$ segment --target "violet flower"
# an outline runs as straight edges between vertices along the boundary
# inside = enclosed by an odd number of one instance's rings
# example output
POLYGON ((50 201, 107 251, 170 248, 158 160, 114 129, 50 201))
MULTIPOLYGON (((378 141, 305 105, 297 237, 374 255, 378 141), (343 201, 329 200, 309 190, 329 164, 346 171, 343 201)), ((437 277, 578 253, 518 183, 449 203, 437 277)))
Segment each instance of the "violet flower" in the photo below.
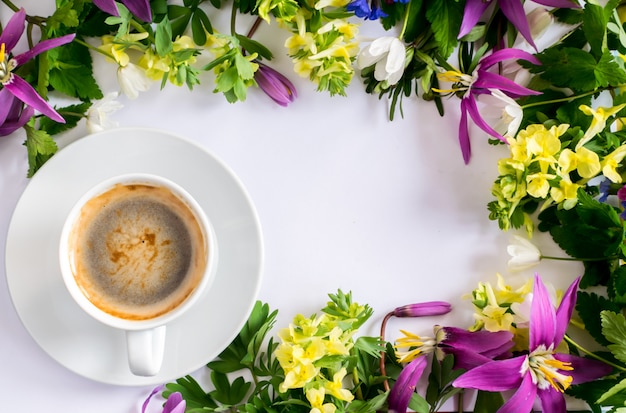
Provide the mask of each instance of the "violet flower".
POLYGON ((537 396, 540 400, 543 412, 547 413, 567 411, 563 393, 570 385, 591 381, 603 377, 611 372, 611 367, 601 362, 555 351, 563 338, 575 305, 576 293, 580 279, 576 279, 567 290, 559 306, 556 310, 547 290, 540 277, 536 274, 531 307, 531 315, 529 331, 529 353, 509 359, 491 361, 466 372, 453 382, 454 387, 477 389, 494 392, 516 389, 512 397, 499 409, 497 413, 530 412, 537 396))
POLYGON ((419 357, 414 360, 405 366, 399 375, 388 396, 388 411, 392 413, 404 413, 407 411, 410 400, 423 373, 427 365, 427 361, 425 357, 419 357))
POLYGON ((34 110, 31 106, 25 105, 22 101, 18 99, 6 89, 2 89, 0 92, 0 136, 6 136, 12 133, 16 130, 25 125, 34 114, 34 110))
POLYGON ((398 317, 417 317, 438 315, 442 315, 450 312, 452 307, 449 303, 442 301, 429 301, 431 302, 426 302, 401 306, 394 309, 391 315, 398 317))
MULTIPOLYGON (((183 399, 180 392, 175 392, 170 394, 165 403, 163 407, 162 413, 184 413, 186 408, 186 400, 183 399)), ((158 393, 162 391, 165 387, 164 385, 160 385, 155 387, 150 394, 143 403, 141 412, 146 413, 147 408, 152 398, 158 393)))
POLYGON ((356 16, 365 20, 377 20, 381 18, 387 17, 387 14, 381 10, 377 0, 372 1, 371 6, 368 0, 354 0, 346 6, 347 11, 353 12, 356 16))
MULTIPOLYGON (((495 0, 506 17, 533 48, 537 49, 532 37, 528 21, 523 6, 522 0, 495 0)), ((466 35, 472 30, 488 7, 492 4, 494 0, 467 0, 465 6, 463 19, 458 37, 459 39, 466 35)), ((541 4, 546 6, 562 8, 578 8, 581 6, 571 0, 534 0, 535 3, 541 4)))
MULTIPOLYGON (((134 16, 145 22, 152 22, 152 17, 149 0, 120 0, 134 16)), ((93 0, 94 5, 95 5, 103 11, 114 16, 119 16, 119 12, 115 0, 93 0)))
POLYGON ((626 219, 626 186, 622 186, 617 192, 617 196, 621 206, 623 210, 620 215, 620 218, 625 219, 626 219))
MULTIPOLYGON (((5 116, 5 122, 9 115, 15 115, 15 102, 11 102, 5 91, 9 92, 13 96, 51 119, 61 123, 65 123, 64 119, 40 96, 30 84, 13 72, 15 69, 41 53, 58 46, 71 42, 76 34, 71 34, 60 37, 42 41, 29 50, 19 55, 13 55, 13 51, 24 31, 26 14, 23 8, 12 16, 0 35, 0 83, 3 87, 4 97, 4 102, 12 103, 5 116)), ((4 108, 0 112, 8 109, 4 108)), ((30 108, 26 113, 30 113, 30 108)))
POLYGON ((284 76, 277 71, 266 65, 258 61, 259 69, 254 73, 254 78, 258 85, 268 96, 278 104, 285 107, 290 103, 294 101, 297 96, 296 90, 293 84, 284 76))
MULTIPOLYGON (((499 90, 513 99, 523 96, 538 95, 542 93, 524 87, 503 76, 489 71, 493 66, 505 60, 511 59, 526 60, 539 66, 540 61, 530 53, 517 49, 508 48, 496 51, 480 60, 472 76, 458 71, 449 70, 438 75, 441 80, 453 82, 453 88, 448 91, 454 92, 463 91, 461 103, 461 118, 459 128, 459 139, 464 161, 468 164, 471 154, 468 120, 468 114, 475 124, 488 134, 505 142, 505 138, 488 124, 480 115, 477 104, 477 97, 483 94, 491 94, 493 90, 499 90)), ((445 92, 444 90, 434 89, 439 92, 445 92)))

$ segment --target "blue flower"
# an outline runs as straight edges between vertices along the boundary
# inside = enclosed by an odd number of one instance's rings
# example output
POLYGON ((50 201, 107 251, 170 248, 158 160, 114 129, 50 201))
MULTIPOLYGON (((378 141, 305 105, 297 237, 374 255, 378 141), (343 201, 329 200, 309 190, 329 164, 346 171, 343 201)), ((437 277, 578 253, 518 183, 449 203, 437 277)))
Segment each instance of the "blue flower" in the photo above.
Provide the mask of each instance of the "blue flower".
POLYGON ((380 9, 376 4, 372 4, 371 7, 367 0, 354 0, 347 5, 347 10, 355 13, 356 17, 362 18, 366 20, 376 20, 387 16, 387 14, 380 9))

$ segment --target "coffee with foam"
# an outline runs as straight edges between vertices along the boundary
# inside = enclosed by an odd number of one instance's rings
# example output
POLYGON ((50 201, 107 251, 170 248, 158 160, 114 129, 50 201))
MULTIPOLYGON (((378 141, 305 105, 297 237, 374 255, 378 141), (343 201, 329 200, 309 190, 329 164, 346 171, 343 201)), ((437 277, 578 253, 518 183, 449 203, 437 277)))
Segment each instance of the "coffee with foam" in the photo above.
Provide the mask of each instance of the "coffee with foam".
POLYGON ((166 313, 179 306, 191 294, 202 279, 207 265, 207 247, 202 228, 190 207, 167 188, 150 184, 118 184, 102 194, 87 201, 83 206, 69 237, 70 260, 76 281, 85 296, 102 311, 123 319, 136 320, 152 319, 166 313))

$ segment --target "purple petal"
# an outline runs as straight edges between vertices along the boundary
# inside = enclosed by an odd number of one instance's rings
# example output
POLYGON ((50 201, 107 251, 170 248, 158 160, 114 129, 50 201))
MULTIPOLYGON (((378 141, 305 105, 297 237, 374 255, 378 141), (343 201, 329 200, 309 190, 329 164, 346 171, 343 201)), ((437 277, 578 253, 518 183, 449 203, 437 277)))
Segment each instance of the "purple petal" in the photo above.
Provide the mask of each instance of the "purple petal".
POLYGON ((5 89, 0 89, 0 136, 7 136, 27 123, 29 119, 33 116, 34 110, 29 106, 24 106, 23 102, 18 99, 9 91, 5 89))
POLYGON ((570 363, 573 370, 564 372, 572 377, 572 384, 574 385, 592 381, 604 377, 612 372, 612 367, 602 362, 595 360, 562 353, 554 354, 555 359, 563 362, 570 363))
POLYGON ((8 90, 4 89, 0 89, 0 125, 4 123, 7 120, 15 102, 17 100, 8 90))
POLYGON ((474 123, 487 133, 492 136, 506 142, 505 138, 496 131, 483 119, 478 110, 475 99, 471 97, 467 99, 466 109, 474 123))
POLYGON ((290 103, 294 101, 297 96, 296 90, 293 84, 283 75, 270 67, 259 62, 259 68, 255 73, 255 80, 261 89, 273 100, 278 104, 285 107, 290 103))
POLYGON ((466 99, 462 99, 460 107, 461 111, 461 117, 459 125, 459 141, 463 157, 465 164, 468 164, 471 156, 471 148, 467 115, 467 107, 466 99))
POLYGON ((0 34, 0 44, 5 44, 5 52, 7 53, 13 50, 13 49, 17 44, 24 30, 25 26, 25 21, 26 13, 23 7, 17 12, 15 13, 7 23, 3 30, 0 34))
POLYGON ((10 81, 4 84, 4 88, 10 91, 12 94, 23 102, 52 119, 60 123, 65 123, 65 120, 35 91, 31 85, 17 75, 13 74, 10 81))
POLYGON ((168 398, 164 406, 163 413, 184 413, 186 408, 186 401, 182 397, 181 392, 173 392, 168 398))
POLYGON ((164 385, 160 385, 156 387, 155 387, 150 394, 143 403, 141 412, 144 413, 145 413, 147 407, 150 401, 158 392, 162 391, 165 386, 164 385))
POLYGON ((122 0, 123 4, 128 8, 130 12, 141 20, 145 22, 152 22, 152 17, 150 5, 149 0, 122 0))
POLYGON ((556 316, 554 307, 546 288, 538 274, 536 274, 534 282, 532 303, 531 304, 531 309, 529 333, 529 348, 532 351, 542 344, 547 348, 554 344, 556 329, 556 316))
POLYGON ((464 36, 468 34, 476 25, 480 18, 484 12, 488 7, 491 1, 475 0, 467 0, 465 5, 463 18, 458 37, 459 39, 464 36))
POLYGON ((462 375, 453 382, 454 387, 479 389, 480 390, 499 392, 516 388, 522 384, 522 376, 519 371, 527 356, 520 356, 511 359, 491 361, 487 363, 470 370, 462 375))
POLYGON ((567 0, 534 0, 534 2, 540 4, 551 7, 562 8, 580 8, 581 6, 576 2, 571 1, 567 0))
POLYGON ((522 3, 520 0, 499 0, 499 5, 503 13, 507 18, 532 47, 537 51, 537 48, 532 37, 530 29, 522 3))
POLYGON ((100 9, 108 14, 116 16, 119 16, 119 12, 117 8, 117 6, 114 0, 93 0, 93 4, 97 6, 100 9))
POLYGON ((75 34, 70 34, 57 38, 48 39, 40 42, 31 49, 19 55, 14 57, 14 58, 18 65, 20 65, 28 61, 39 54, 43 52, 56 47, 62 45, 69 43, 75 38, 75 34))
POLYGON ((472 87, 478 89, 498 89, 510 96, 514 98, 522 96, 533 95, 540 95, 542 93, 519 85, 512 80, 500 75, 479 69, 477 78, 472 87))
POLYGON ((497 413, 525 413, 531 411, 537 394, 537 387, 532 381, 532 376, 527 372, 524 376, 518 389, 508 401, 499 409, 497 413))
POLYGON ((541 401, 542 412, 547 413, 558 413, 567 411, 566 406, 565 400, 562 393, 561 393, 550 386, 546 389, 539 389, 537 393, 541 401))
POLYGON ((560 343, 564 336, 568 326, 575 306, 577 295, 578 286, 580 281, 580 276, 574 280, 565 293, 559 306, 556 311, 556 326, 554 342, 555 348, 560 343))
POLYGON ((503 345, 507 345, 507 351, 513 344, 512 340, 513 334, 509 331, 492 332, 484 330, 476 331, 472 332, 467 330, 455 327, 443 327, 442 329, 445 334, 445 338, 439 343, 453 347, 472 351, 483 354, 489 350, 501 348, 503 345))
POLYGON ((397 317, 417 317, 439 315, 448 314, 451 310, 451 304, 441 301, 429 301, 431 302, 426 302, 407 305, 395 308, 392 314, 397 317))
POLYGON ((388 401, 388 405, 389 411, 393 411, 397 413, 405 413, 408 408, 409 402, 422 375, 427 364, 426 357, 422 356, 416 358, 404 367, 389 394, 388 401))
POLYGON ((441 347, 439 348, 447 354, 452 354, 454 357, 454 369, 462 369, 469 370, 485 364, 493 360, 492 359, 476 352, 465 349, 453 347, 441 347))
POLYGON ((541 64, 537 57, 532 54, 522 50, 513 48, 504 48, 496 51, 489 55, 482 58, 479 65, 480 69, 487 69, 495 64, 500 62, 504 60, 512 59, 519 60, 525 60, 537 65, 541 64))

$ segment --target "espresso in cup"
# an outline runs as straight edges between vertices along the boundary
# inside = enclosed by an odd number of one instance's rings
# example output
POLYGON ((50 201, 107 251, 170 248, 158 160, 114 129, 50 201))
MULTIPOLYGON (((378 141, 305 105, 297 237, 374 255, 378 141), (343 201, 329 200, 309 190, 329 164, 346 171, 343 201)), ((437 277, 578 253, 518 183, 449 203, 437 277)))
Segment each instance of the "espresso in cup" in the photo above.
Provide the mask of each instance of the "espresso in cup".
POLYGON ((120 183, 85 202, 82 207, 68 238, 69 257, 76 284, 91 303, 103 311, 115 317, 128 320, 146 320, 158 317, 171 311, 184 302, 202 280, 206 271, 208 251, 202 227, 189 205, 165 186, 138 183, 126 184, 120 183))

